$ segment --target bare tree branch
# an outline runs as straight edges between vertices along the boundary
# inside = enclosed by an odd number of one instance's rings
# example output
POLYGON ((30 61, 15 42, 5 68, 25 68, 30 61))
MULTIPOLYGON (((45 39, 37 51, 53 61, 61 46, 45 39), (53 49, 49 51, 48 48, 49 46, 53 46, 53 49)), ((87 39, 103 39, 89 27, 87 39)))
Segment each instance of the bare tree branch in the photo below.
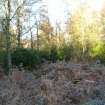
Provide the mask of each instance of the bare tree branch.
MULTIPOLYGON (((11 21, 13 17, 14 19, 14 17, 16 14, 19 8, 21 8, 26 2, 29 6, 29 2, 28 4, 26 0, 24 0, 23 3, 18 6, 15 11, 13 15, 11 18, 11 21)), ((34 4, 40 2, 38 1, 43 1, 41 0, 35 0, 37 1, 33 1, 31 4, 31 6, 34 5, 34 4)))
POLYGON ((23 35, 27 34, 27 33, 35 27, 36 23, 36 21, 27 31, 22 34, 23 35))
POLYGON ((21 8, 26 1, 27 0, 24 0, 22 4, 17 7, 13 15, 10 20, 12 20, 16 14, 19 8, 21 8))

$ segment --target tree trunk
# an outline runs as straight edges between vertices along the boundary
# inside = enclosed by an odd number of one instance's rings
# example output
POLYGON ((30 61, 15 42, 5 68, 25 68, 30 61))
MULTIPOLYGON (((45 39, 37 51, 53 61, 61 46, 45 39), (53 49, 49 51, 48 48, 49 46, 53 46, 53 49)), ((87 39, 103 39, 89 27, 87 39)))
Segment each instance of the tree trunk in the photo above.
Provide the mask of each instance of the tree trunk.
POLYGON ((30 30, 31 38, 31 47, 32 51, 34 47, 33 43, 33 39, 32 30, 30 30))
POLYGON ((20 20, 18 16, 17 21, 17 29, 18 33, 17 31, 18 36, 17 34, 18 47, 20 48, 21 44, 21 35, 20 24, 20 20))
POLYGON ((10 0, 7 1, 7 5, 8 9, 7 7, 6 21, 5 27, 6 29, 5 28, 6 38, 6 44, 7 58, 7 68, 9 72, 10 74, 11 72, 12 63, 11 60, 11 41, 9 40, 11 40, 10 36, 11 38, 10 29, 10 8, 11 10, 10 4, 10 0))
POLYGON ((39 50, 39 25, 37 20, 37 33, 36 31, 37 37, 37 50, 39 50))
MULTIPOLYGON (((21 29, 20 16, 20 9, 19 7, 16 13, 17 19, 17 40, 18 44, 17 45, 19 49, 21 46, 21 29)), ((19 6, 19 1, 17 0, 17 6, 19 6)))

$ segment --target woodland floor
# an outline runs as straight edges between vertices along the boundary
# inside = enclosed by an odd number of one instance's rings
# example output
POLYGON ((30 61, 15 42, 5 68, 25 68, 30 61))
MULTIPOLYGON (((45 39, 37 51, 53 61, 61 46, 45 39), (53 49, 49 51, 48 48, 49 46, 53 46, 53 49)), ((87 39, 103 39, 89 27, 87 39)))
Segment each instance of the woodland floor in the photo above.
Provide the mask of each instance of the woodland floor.
POLYGON ((19 71, 16 69, 14 69, 14 71, 10 77, 5 76, 3 73, 0 73, 0 105, 81 105, 80 103, 84 102, 91 99, 98 98, 105 100, 105 67, 101 65, 97 64, 98 65, 90 65, 87 63, 81 63, 77 64, 73 63, 69 63, 59 62, 60 63, 55 63, 47 64, 47 63, 42 65, 39 70, 35 71, 30 73, 30 72, 19 71))

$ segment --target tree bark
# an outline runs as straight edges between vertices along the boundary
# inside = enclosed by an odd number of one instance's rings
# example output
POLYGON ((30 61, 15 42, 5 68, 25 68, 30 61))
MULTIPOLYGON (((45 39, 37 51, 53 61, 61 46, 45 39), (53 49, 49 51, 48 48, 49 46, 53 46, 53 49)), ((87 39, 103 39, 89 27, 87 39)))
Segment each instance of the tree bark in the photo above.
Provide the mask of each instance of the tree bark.
MULTIPOLYGON (((21 46, 21 29, 20 16, 20 8, 19 8, 18 8, 16 13, 17 21, 17 43, 18 41, 17 45, 19 49, 21 46)), ((17 0, 17 6, 19 7, 19 1, 17 0)))
POLYGON ((5 27, 6 29, 5 28, 6 38, 6 44, 7 58, 7 68, 10 74, 11 72, 12 67, 11 54, 11 40, 10 27, 10 10, 11 12, 10 0, 7 0, 7 8, 6 21, 5 27))

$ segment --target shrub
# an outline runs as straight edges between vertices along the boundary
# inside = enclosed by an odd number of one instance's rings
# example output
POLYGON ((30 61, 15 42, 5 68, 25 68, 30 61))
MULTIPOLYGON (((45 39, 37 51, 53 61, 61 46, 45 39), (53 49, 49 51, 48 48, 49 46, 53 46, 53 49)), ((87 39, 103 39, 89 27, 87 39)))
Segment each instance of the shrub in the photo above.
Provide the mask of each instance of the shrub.
POLYGON ((60 48, 55 51, 57 51, 56 55, 56 59, 59 60, 63 60, 64 58, 64 54, 63 49, 60 49, 60 48))
POLYGON ((40 60, 39 57, 38 52, 34 50, 34 51, 30 49, 21 48, 17 48, 19 49, 14 50, 12 54, 12 63, 17 66, 19 66, 21 63, 23 66, 34 67, 38 64, 40 64, 40 60))
POLYGON ((50 59, 52 62, 56 62, 58 60, 62 60, 64 57, 63 49, 58 48, 56 47, 52 47, 50 50, 50 59))
POLYGON ((9 71, 7 63, 7 55, 6 50, 0 50, 0 67, 1 65, 4 69, 4 73, 8 75, 9 71))
POLYGON ((6 51, 4 50, 0 50, 0 65, 4 65, 4 60, 6 56, 6 51))
POLYGON ((101 61, 101 63, 105 64, 105 43, 103 42, 99 42, 95 43, 95 44, 93 47, 92 45, 90 49, 89 47, 89 54, 91 59, 93 60, 97 60, 97 59, 101 61))
POLYGON ((42 51, 38 51, 38 52, 40 59, 41 63, 43 63, 45 61, 49 61, 50 59, 50 51, 46 50, 40 50, 42 51))
POLYGON ((69 61, 73 57, 73 49, 72 46, 64 46, 64 48, 63 48, 63 55, 65 56, 63 57, 66 61, 69 61), (65 57, 65 58, 64 57, 65 57))

